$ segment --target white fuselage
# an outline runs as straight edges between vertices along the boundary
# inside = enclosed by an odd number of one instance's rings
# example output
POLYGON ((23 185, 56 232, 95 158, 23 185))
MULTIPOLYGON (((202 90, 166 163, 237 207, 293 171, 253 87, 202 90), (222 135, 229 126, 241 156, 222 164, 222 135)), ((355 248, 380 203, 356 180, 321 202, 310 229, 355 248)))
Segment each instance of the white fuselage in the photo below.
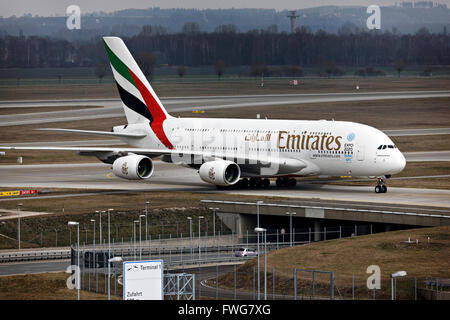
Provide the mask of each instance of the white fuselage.
MULTIPOLYGON (((270 157, 278 157, 282 159, 299 159, 308 165, 294 174, 297 175, 356 176, 379 176, 395 174, 403 170, 407 161, 388 136, 379 130, 369 126, 352 122, 335 121, 271 120, 264 119, 168 118, 163 125, 165 133, 172 144, 180 153, 190 151, 209 152, 233 158, 255 157, 259 158, 270 157)), ((146 133, 147 137, 137 141, 132 139, 126 141, 135 147, 167 150, 152 131, 148 123, 141 123, 115 127, 114 132, 146 133)))

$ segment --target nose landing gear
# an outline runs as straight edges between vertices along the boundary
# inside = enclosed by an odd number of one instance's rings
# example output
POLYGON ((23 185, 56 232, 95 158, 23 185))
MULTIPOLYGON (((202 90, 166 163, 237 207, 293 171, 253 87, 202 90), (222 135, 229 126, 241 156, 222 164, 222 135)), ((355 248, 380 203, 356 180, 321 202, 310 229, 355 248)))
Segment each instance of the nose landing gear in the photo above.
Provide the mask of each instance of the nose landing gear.
POLYGON ((385 184, 384 177, 378 177, 377 180, 377 186, 375 188, 375 193, 386 193, 387 191, 387 186, 385 184))

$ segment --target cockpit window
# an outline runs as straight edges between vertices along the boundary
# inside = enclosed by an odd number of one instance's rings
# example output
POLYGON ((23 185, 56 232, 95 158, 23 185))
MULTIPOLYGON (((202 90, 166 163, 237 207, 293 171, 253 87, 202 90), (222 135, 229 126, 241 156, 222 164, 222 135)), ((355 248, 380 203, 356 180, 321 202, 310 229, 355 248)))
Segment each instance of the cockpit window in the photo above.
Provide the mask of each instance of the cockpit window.
POLYGON ((393 149, 397 149, 397 146, 395 145, 381 145, 376 149, 381 150, 385 150, 386 148, 393 149))

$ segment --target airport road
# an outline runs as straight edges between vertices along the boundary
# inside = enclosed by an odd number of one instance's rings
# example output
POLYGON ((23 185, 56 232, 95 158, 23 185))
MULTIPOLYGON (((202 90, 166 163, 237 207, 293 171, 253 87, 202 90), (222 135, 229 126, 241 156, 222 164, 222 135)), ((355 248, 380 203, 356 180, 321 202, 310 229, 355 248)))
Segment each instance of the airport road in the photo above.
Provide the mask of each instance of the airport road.
POLYGON ((65 260, 50 261, 40 262, 26 262, 8 263, 4 263, 0 264, 0 276, 11 275, 25 274, 29 274, 47 272, 65 272, 67 268, 70 264, 70 258, 65 260))
MULTIPOLYGON (((211 193, 221 193, 225 195, 241 194, 246 195, 280 197, 290 197, 296 199, 309 199, 314 198, 318 200, 361 202, 384 204, 399 204, 421 206, 450 207, 450 190, 421 189, 411 188, 390 188, 387 194, 374 195, 374 186, 342 186, 312 183, 299 179, 296 189, 279 189, 272 185, 269 189, 253 190, 218 190, 212 185, 202 182, 195 170, 161 162, 155 161, 155 170, 152 178, 146 181, 130 181, 114 177, 109 166, 101 163, 79 164, 23 165, 0 166, 0 187, 24 188, 67 188, 116 191, 120 190, 139 191, 181 191, 211 193)), ((27 197, 20 200, 25 202, 27 197)))
MULTIPOLYGON (((176 112, 189 111, 197 109, 205 110, 214 109, 233 108, 274 105, 285 105, 305 103, 333 102, 352 101, 367 101, 391 99, 410 99, 417 98, 450 97, 450 91, 401 91, 399 92, 387 92, 365 93, 356 92, 352 93, 288 94, 272 95, 215 96, 205 97, 186 97, 161 99, 168 112, 176 112)), ((66 111, 39 112, 16 115, 6 115, 0 116, 0 126, 7 126, 31 124, 40 124, 54 122, 84 120, 119 117, 123 117, 123 112, 121 106, 121 101, 112 99, 92 99, 88 100, 65 100, 43 101, 6 101, 0 103, 0 107, 5 108, 62 106, 103 106, 103 108, 86 109, 66 111)))

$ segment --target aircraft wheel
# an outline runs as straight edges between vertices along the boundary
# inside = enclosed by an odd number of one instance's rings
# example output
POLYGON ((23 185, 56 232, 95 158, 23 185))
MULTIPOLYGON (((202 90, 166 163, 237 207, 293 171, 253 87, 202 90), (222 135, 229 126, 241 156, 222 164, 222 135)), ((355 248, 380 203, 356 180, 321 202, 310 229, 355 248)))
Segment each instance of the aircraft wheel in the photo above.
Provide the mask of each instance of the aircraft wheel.
POLYGON ((296 179, 292 178, 288 180, 288 186, 291 187, 295 187, 297 182, 296 179))
POLYGON ((263 180, 263 187, 265 188, 269 188, 270 186, 270 180, 266 178, 263 180))
POLYGON ((375 193, 381 193, 382 192, 382 188, 380 186, 376 186, 375 189, 375 193))
POLYGON ((278 187, 282 187, 283 186, 282 181, 282 179, 281 178, 277 178, 276 181, 276 186, 278 187))
POLYGON ((249 186, 249 180, 247 178, 243 178, 241 181, 241 187, 244 188, 248 188, 249 186))
POLYGON ((382 193, 386 193, 387 192, 387 188, 384 184, 382 187, 382 193))
POLYGON ((256 184, 257 180, 256 182, 256 178, 250 178, 249 183, 249 188, 255 188, 256 184))
POLYGON ((258 188, 258 189, 263 187, 263 180, 260 178, 258 178, 256 182, 256 188, 258 188))

